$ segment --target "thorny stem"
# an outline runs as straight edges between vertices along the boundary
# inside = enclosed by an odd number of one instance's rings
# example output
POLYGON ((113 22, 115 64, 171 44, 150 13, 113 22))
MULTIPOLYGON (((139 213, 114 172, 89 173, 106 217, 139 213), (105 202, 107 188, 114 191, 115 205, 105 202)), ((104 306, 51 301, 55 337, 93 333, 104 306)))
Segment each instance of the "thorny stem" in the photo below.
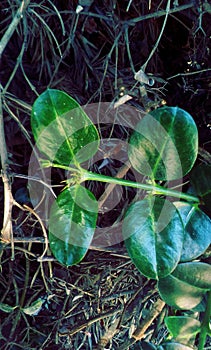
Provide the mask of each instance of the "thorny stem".
POLYGON ((69 167, 65 165, 56 164, 50 163, 44 161, 45 166, 50 166, 63 169, 68 170, 72 172, 73 179, 67 181, 67 183, 79 183, 92 180, 92 181, 107 182, 111 184, 115 184, 118 185, 131 187, 135 188, 139 188, 145 191, 149 191, 153 194, 157 195, 161 195, 183 199, 187 201, 196 203, 200 203, 200 199, 197 197, 189 194, 163 187, 159 185, 155 184, 151 185, 152 184, 145 184, 128 180, 121 179, 116 177, 112 177, 100 174, 98 174, 82 169, 79 165, 78 169, 69 167))
POLYGON ((142 189, 146 191, 150 191, 153 195, 163 195, 183 199, 192 202, 196 203, 200 203, 200 199, 198 197, 191 195, 178 191, 172 189, 166 188, 156 184, 149 184, 139 183, 119 178, 112 177, 94 173, 86 170, 78 166, 78 168, 73 168, 66 166, 52 163, 47 161, 43 161, 44 166, 50 166, 67 170, 72 172, 73 180, 67 180, 67 183, 79 183, 92 180, 93 181, 103 182, 113 184, 125 186, 142 189))
POLYGON ((155 184, 154 185, 148 184, 139 183, 127 180, 116 178, 111 177, 99 174, 96 174, 82 169, 83 173, 81 177, 81 182, 89 180, 111 183, 135 188, 143 189, 143 190, 152 192, 154 194, 158 195, 162 195, 174 197, 182 199, 196 203, 199 203, 200 201, 198 197, 194 196, 184 193, 170 189, 162 187, 162 186, 155 184))
MULTIPOLYGON (((111 183, 107 186, 106 190, 101 196, 98 201, 98 205, 99 209, 103 206, 104 202, 106 201, 110 194, 113 190, 116 185, 116 184, 111 183)), ((126 174, 130 167, 129 161, 127 161, 118 171, 118 172, 115 177, 116 178, 123 178, 126 174)))
POLYGON ((81 168, 79 164, 77 162, 74 168, 72 167, 60 164, 53 163, 47 160, 42 160, 40 161, 42 166, 45 167, 51 167, 58 168, 72 172, 75 174, 79 172, 81 172, 81 168))
POLYGON ((200 199, 198 197, 191 195, 178 191, 171 189, 163 187, 157 184, 147 184, 134 182, 129 180, 125 180, 121 178, 116 178, 99 174, 94 173, 86 170, 77 165, 77 168, 73 168, 63 165, 58 164, 54 164, 48 161, 42 161, 42 164, 46 167, 50 166, 63 169, 72 172, 73 179, 67 181, 67 183, 80 183, 86 181, 95 181, 102 182, 119 185, 142 189, 146 191, 150 191, 153 195, 163 195, 183 199, 192 202, 196 203, 200 203, 200 199))

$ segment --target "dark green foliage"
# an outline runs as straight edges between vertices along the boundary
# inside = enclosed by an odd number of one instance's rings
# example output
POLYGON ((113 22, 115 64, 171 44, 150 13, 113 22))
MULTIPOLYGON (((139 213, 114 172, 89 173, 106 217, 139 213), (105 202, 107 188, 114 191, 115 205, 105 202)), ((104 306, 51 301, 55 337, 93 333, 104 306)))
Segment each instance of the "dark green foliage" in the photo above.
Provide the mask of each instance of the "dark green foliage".
MULTIPOLYGON (((146 195, 143 200, 134 202, 126 211, 123 222, 123 236, 128 253, 134 263, 140 272, 149 278, 158 279, 158 289, 161 296, 166 303, 175 309, 190 310, 200 304, 205 295, 211 291, 211 266, 205 263, 192 261, 206 251, 211 241, 211 221, 207 215, 198 208, 199 202, 198 198, 184 193, 182 198, 190 202, 170 202, 167 198, 158 196, 160 192, 165 196, 181 196, 180 192, 173 191, 169 188, 162 187, 156 183, 156 179, 166 181, 180 179, 191 170, 196 160, 198 148, 198 135, 197 128, 193 119, 187 112, 177 107, 163 107, 155 110, 143 118, 138 124, 130 139, 128 153, 129 158, 134 168, 143 175, 147 175, 150 179, 147 188, 151 193, 146 195)), ((62 264, 68 266, 78 264, 86 254, 94 234, 98 212, 98 204, 93 194, 81 185, 82 181, 91 180, 106 182, 114 181, 109 176, 97 175, 82 168, 81 163, 90 158, 97 152, 99 145, 99 135, 94 125, 75 100, 59 90, 47 90, 35 102, 33 107, 31 123, 37 147, 48 159, 43 161, 43 166, 53 166, 71 171, 72 177, 66 181, 67 185, 54 202, 51 208, 49 222, 49 239, 51 250, 58 261, 62 264)), ((170 350, 189 349, 188 342, 199 332, 200 322, 190 318, 167 318, 167 325, 175 341, 163 344, 158 348, 170 350)), ((210 185, 206 180, 204 186, 200 185, 197 179, 198 173, 192 173, 192 181, 196 192, 208 204, 210 195, 210 185)), ((118 184, 135 187, 136 183, 118 179, 118 184)), ((210 167, 202 167, 202 178, 209 177, 210 167)), ((201 327, 203 334, 207 334, 207 324, 201 327)), ((139 184, 139 188, 146 189, 145 185, 139 184)), ((210 316, 210 310, 206 311, 210 316)))

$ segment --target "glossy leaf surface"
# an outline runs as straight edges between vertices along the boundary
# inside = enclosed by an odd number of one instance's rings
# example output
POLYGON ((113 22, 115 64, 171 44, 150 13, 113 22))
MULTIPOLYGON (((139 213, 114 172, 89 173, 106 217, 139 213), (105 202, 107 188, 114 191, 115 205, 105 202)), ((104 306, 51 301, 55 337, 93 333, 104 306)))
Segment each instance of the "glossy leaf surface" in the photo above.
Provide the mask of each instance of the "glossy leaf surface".
POLYGON ((162 107, 151 112, 144 117, 138 124, 130 139, 128 153, 129 158, 134 168, 142 174, 158 180, 171 180, 181 178, 190 171, 197 157, 198 145, 198 133, 196 125, 193 119, 189 113, 177 107, 162 107))
POLYGON ((190 175, 190 180, 196 192, 202 199, 205 205, 209 208, 211 208, 211 165, 205 164, 201 164, 193 169, 190 175))
POLYGON ((159 349, 157 350, 193 350, 193 348, 182 344, 181 343, 173 342, 168 342, 164 344, 163 344, 157 348, 159 349))
POLYGON ((91 158, 93 154, 97 151, 99 143, 99 135, 94 125, 80 106, 75 100, 65 93, 59 90, 48 89, 37 98, 33 105, 31 119, 31 124, 34 137, 38 148, 50 161, 58 164, 67 165, 67 166, 72 163, 80 163, 91 158))
POLYGON ((147 277, 156 279, 169 275, 179 262, 183 243, 183 228, 180 217, 174 205, 169 201, 162 198, 149 196, 143 200, 135 203, 130 206, 127 211, 123 223, 123 236, 128 253, 137 268, 147 277))
POLYGON ((35 301, 29 306, 21 309, 24 313, 31 316, 36 315, 41 311, 43 303, 46 301, 40 298, 39 299, 35 301))
POLYGON ((165 318, 165 323, 168 329, 175 341, 189 346, 190 342, 194 343, 193 342, 196 336, 200 331, 201 327, 201 325, 200 321, 194 318, 183 316, 170 316, 165 318))
POLYGON ((49 237, 50 247, 56 259, 61 263, 67 266, 73 265, 79 263, 85 255, 89 247, 94 234, 98 211, 98 204, 93 194, 85 188, 79 185, 76 185, 66 189, 61 193, 53 204, 51 208, 49 226, 49 237))
POLYGON ((197 207, 191 205, 185 202, 173 202, 179 212, 184 226, 184 239, 183 248, 180 260, 182 262, 189 261, 194 259, 198 257, 205 252, 211 243, 211 221, 209 217, 197 207))
POLYGON ((211 266, 207 264, 199 262, 192 262, 186 263, 179 264, 172 274, 166 277, 159 280, 158 284, 159 292, 164 301, 169 305, 177 309, 185 309, 189 310, 193 308, 200 303, 204 295, 211 287, 211 266))
POLYGON ((4 312, 9 313, 13 312, 17 307, 18 306, 15 306, 13 307, 5 303, 1 303, 0 301, 0 310, 4 312))

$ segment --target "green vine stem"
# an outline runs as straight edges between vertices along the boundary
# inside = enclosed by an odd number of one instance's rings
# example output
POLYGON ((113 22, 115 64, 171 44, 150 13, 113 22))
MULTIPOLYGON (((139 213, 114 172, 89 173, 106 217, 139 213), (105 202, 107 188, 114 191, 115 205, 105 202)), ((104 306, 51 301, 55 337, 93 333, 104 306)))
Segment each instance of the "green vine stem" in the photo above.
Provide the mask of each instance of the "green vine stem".
POLYGON ((82 168, 83 171, 81 179, 81 182, 89 180, 111 183, 119 185, 137 188, 152 192, 152 194, 170 196, 182 199, 196 203, 199 203, 200 201, 198 197, 187 194, 177 191, 171 189, 165 188, 159 185, 155 185, 139 183, 127 180, 116 178, 111 177, 86 171, 85 172, 82 168))
POLYGON ((72 183, 79 183, 92 180, 93 181, 103 182, 125 186, 142 189, 146 191, 150 191, 153 194, 158 195, 162 195, 174 197, 182 199, 199 204, 200 200, 198 197, 191 195, 178 191, 163 187, 157 184, 147 184, 139 183, 128 180, 106 176, 101 174, 97 174, 86 170, 82 168, 78 164, 77 168, 71 168, 71 167, 59 164, 55 164, 51 162, 46 160, 41 160, 43 167, 49 167, 49 166, 66 170, 71 172, 73 179, 67 179, 67 183, 71 184, 72 183))
POLYGON ((211 289, 208 293, 207 299, 206 308, 204 316, 201 327, 201 330, 199 338, 199 343, 198 350, 203 350, 206 342, 206 338, 209 333, 210 336, 211 332, 210 326, 211 310, 211 289))

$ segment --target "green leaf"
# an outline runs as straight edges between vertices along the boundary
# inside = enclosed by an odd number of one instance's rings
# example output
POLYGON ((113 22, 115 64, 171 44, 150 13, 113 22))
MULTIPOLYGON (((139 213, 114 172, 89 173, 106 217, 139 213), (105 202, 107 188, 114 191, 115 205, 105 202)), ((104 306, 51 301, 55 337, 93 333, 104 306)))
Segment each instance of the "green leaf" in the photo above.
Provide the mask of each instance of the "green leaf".
POLYGON ((193 348, 179 343, 173 342, 168 342, 164 344, 163 344, 156 349, 160 350, 193 350, 193 348))
POLYGON ((35 301, 30 305, 32 306, 26 307, 21 309, 24 313, 31 316, 34 315, 34 316, 38 314, 41 309, 43 304, 46 301, 40 298, 39 299, 35 301))
POLYGON ((166 277, 159 280, 158 284, 159 292, 164 301, 169 305, 177 309, 184 309, 189 310, 193 308, 200 303, 204 295, 211 287, 211 266, 207 264, 199 262, 191 262, 187 263, 183 263, 179 264, 172 274, 166 277))
POLYGON ((194 340, 196 336, 200 331, 201 327, 201 323, 197 320, 195 318, 183 316, 170 316, 165 318, 165 323, 174 340, 185 345, 189 345, 194 340))
POLYGON ((194 188, 196 192, 202 199, 205 205, 209 208, 211 207, 211 165, 205 164, 201 164, 193 169, 191 172, 190 177, 190 181, 194 188))
POLYGON ((79 263, 85 255, 88 249, 94 234, 98 211, 98 204, 93 194, 81 185, 76 185, 69 188, 66 188, 58 197, 51 207, 49 225, 49 237, 50 247, 56 259, 62 264, 69 266, 79 263))
POLYGON ((211 221, 209 217, 197 207, 191 205, 185 202, 173 202, 179 212, 184 226, 185 231, 184 238, 183 248, 180 260, 182 262, 193 260, 199 256, 204 253, 211 243, 211 221))
POLYGON ((183 228, 180 217, 174 205, 170 202, 162 198, 149 196, 143 200, 135 203, 130 206, 127 211, 123 223, 123 236, 128 253, 137 268, 147 277, 157 279, 166 276, 171 273, 178 263, 180 258, 183 242, 183 228))
POLYGON ((13 312, 18 306, 15 306, 13 307, 9 305, 4 303, 0 303, 0 310, 4 312, 9 313, 13 312))
POLYGON ((190 171, 196 159, 198 150, 198 133, 196 125, 190 114, 183 110, 177 107, 162 107, 151 112, 145 116, 138 124, 135 131, 132 135, 129 142, 128 156, 134 168, 142 174, 158 180, 172 180, 181 178, 190 171))
POLYGON ((32 110, 31 121, 32 130, 38 149, 52 162, 58 164, 67 165, 79 163, 91 158, 93 154, 95 154, 99 145, 99 135, 94 125, 80 106, 75 100, 65 93, 61 91, 52 89, 48 89, 38 97, 34 103, 32 110))

